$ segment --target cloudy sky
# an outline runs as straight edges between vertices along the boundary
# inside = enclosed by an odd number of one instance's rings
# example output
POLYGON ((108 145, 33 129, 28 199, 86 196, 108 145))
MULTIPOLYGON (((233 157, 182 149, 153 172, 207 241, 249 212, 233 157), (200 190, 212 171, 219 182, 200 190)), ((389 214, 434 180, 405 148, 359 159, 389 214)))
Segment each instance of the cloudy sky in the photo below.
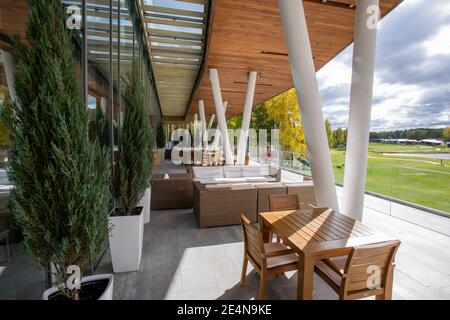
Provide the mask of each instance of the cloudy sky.
MULTIPOLYGON (((426 127, 442 127, 450 125, 450 0, 405 0, 402 4, 381 21, 378 36, 371 130, 376 131, 426 127)), ((323 98, 324 116, 329 118, 334 128, 347 126, 351 76, 352 45, 330 62, 318 72, 318 79, 321 92, 323 98)))

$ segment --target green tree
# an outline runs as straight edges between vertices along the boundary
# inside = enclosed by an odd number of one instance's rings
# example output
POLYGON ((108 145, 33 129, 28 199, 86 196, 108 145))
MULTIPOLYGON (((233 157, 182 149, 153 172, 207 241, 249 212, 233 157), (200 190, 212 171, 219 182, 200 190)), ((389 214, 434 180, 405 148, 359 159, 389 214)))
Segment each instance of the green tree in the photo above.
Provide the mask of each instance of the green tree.
POLYGON ((242 114, 237 116, 236 116, 229 120, 228 119, 227 126, 230 130, 231 129, 237 130, 242 128, 242 114))
POLYGON ((146 188, 148 188, 151 174, 152 134, 148 115, 144 106, 144 88, 140 80, 138 60, 134 60, 132 66, 132 70, 129 74, 129 83, 126 89, 124 98, 125 106, 124 122, 123 122, 121 138, 119 142, 119 148, 117 164, 117 172, 119 183, 117 193, 117 197, 127 216, 133 214, 133 210, 144 195, 146 188))
POLYGON ((333 133, 332 131, 331 122, 327 119, 326 118, 325 123, 326 132, 329 148, 332 148, 334 143, 333 138, 333 133))
POLYGON ((158 148, 164 148, 166 143, 166 136, 163 124, 160 122, 157 129, 156 138, 156 144, 158 148))
MULTIPOLYGON (((75 61, 73 57, 72 37, 65 25, 65 13, 59 0, 41 0, 33 2, 26 34, 27 46, 22 44, 18 36, 14 36, 14 53, 17 63, 15 85, 18 101, 12 105, 13 114, 11 126, 12 130, 11 162, 8 174, 13 186, 11 193, 10 206, 18 225, 22 228, 24 237, 23 245, 26 252, 34 262, 43 268, 53 265, 55 269, 56 284, 64 284, 67 280, 67 268, 71 265, 78 265, 83 273, 87 267, 106 247, 108 239, 108 229, 107 210, 110 197, 109 188, 109 160, 108 152, 100 147, 97 141, 93 142, 89 141, 87 129, 88 119, 81 97, 79 82, 75 75, 75 61)), ((74 299, 78 299, 78 290, 62 288, 62 292, 74 299)))
POLYGON ((337 149, 342 149, 346 147, 346 136, 347 136, 346 132, 347 132, 345 129, 339 128, 334 131, 333 132, 333 147, 337 149))

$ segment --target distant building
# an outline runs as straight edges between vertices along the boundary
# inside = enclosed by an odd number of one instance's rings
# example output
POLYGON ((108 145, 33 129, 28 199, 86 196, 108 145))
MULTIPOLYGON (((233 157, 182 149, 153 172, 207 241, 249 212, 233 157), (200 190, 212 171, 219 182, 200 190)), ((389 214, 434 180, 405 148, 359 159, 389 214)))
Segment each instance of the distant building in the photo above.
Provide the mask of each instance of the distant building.
POLYGON ((430 145, 444 145, 444 142, 440 140, 432 139, 425 139, 420 141, 421 144, 430 145))
POLYGON ((408 139, 379 139, 378 141, 382 143, 391 144, 418 144, 419 142, 418 140, 408 139))

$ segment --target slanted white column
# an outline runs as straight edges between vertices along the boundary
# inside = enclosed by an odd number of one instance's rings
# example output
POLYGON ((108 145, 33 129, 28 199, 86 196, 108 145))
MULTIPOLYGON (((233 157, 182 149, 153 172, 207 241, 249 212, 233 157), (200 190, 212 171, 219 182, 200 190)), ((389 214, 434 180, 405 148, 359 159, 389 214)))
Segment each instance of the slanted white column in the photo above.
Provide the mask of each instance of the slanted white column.
POLYGON ((238 144, 237 163, 242 166, 245 162, 245 158, 247 149, 247 145, 251 116, 255 89, 257 76, 257 72, 253 71, 249 73, 248 85, 242 120, 242 125, 238 144))
POLYGON ((205 110, 204 106, 204 102, 203 100, 199 100, 199 112, 201 123, 201 131, 203 144, 203 148, 206 148, 208 144, 208 137, 206 133, 207 132, 205 110))
POLYGON ((209 121, 208 128, 208 129, 212 128, 213 123, 214 123, 215 118, 215 114, 212 114, 209 121))
POLYGON ((306 141, 309 152, 311 156, 311 170, 314 183, 316 205, 323 207, 328 207, 338 210, 338 204, 334 178, 324 122, 321 106, 321 100, 315 70, 302 0, 278 0, 284 30, 285 38, 287 44, 293 79, 300 108, 306 141))
MULTIPOLYGON (((212 128, 212 126, 214 122, 215 118, 215 114, 212 114, 210 119, 209 121, 208 128, 212 128)), ((228 101, 224 101, 223 103, 224 107, 224 111, 226 112, 228 104, 228 101)))
POLYGON ((225 157, 225 161, 227 165, 233 165, 233 159, 227 127, 225 112, 221 91, 219 79, 217 69, 210 69, 210 78, 214 99, 216 112, 216 116, 218 121, 219 129, 220 129, 223 143, 223 150, 225 157))
POLYGON ((367 166, 369 137, 373 91, 374 72, 377 30, 376 26, 379 18, 379 0, 358 0, 356 8, 352 79, 350 98, 349 116, 344 181, 342 212, 360 221, 362 221, 367 166))
POLYGON ((6 79, 9 91, 9 95, 11 99, 13 102, 17 101, 17 97, 14 85, 15 73, 16 69, 14 56, 9 52, 3 50, 2 53, 6 79))

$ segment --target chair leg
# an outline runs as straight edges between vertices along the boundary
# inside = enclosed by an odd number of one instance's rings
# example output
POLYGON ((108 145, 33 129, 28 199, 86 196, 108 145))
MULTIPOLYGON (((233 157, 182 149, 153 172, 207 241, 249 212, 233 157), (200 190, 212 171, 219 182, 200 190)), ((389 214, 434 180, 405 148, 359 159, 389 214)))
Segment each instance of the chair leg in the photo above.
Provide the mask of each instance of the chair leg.
POLYGON ((248 263, 248 260, 244 253, 244 255, 243 264, 241 274, 240 284, 243 285, 245 284, 246 280, 246 275, 248 263))
POLYGON ((260 284, 258 296, 258 300, 264 300, 266 292, 266 280, 267 282, 266 272, 263 270, 260 275, 260 284))
POLYGON ((385 292, 382 294, 375 296, 376 300, 392 300, 392 289, 391 291, 387 285, 387 288, 385 288, 385 292))

